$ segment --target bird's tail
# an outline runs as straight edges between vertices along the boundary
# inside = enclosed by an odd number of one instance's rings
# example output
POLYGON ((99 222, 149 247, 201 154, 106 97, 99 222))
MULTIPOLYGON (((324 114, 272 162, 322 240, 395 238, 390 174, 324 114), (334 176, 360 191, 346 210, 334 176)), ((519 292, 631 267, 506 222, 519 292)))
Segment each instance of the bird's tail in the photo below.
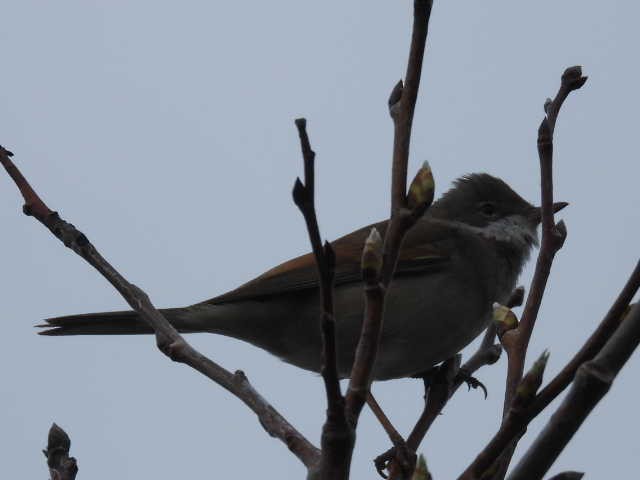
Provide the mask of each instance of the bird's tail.
MULTIPOLYGON (((150 334, 154 332, 143 319, 134 311, 115 311, 72 315, 46 319, 46 323, 36 326, 45 329, 38 334, 52 336, 83 335, 119 335, 142 334, 150 334)), ((181 309, 164 309, 160 311, 178 331, 185 333, 192 332, 181 318, 180 313, 181 309)))

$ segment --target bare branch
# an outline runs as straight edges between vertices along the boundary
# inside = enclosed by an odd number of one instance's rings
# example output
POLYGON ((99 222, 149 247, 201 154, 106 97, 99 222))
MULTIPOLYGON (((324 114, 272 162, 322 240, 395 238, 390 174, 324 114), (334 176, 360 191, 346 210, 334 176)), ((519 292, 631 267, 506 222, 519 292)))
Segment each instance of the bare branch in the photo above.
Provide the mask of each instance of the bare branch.
POLYGON ((622 320, 622 316, 628 307, 629 303, 640 287, 640 260, 623 288, 621 292, 596 330, 585 343, 578 353, 545 388, 541 390, 531 403, 523 410, 511 408, 498 431, 459 478, 459 480, 479 479, 483 472, 490 468, 493 463, 505 450, 515 438, 519 438, 525 431, 528 423, 553 401, 571 382, 578 367, 585 362, 592 359, 613 334, 622 320))
MULTIPOLYGON (((566 227, 563 220, 556 224, 554 220, 553 187, 553 134, 558 114, 563 103, 571 91, 581 88, 588 78, 582 76, 581 67, 567 67, 561 78, 561 85, 554 99, 546 101, 544 107, 546 115, 539 127, 537 140, 541 174, 541 193, 542 237, 540 250, 537 258, 535 270, 519 327, 505 334, 502 339, 502 344, 507 354, 508 367, 503 412, 503 422, 508 414, 516 389, 522 378, 526 357, 527 349, 537 317, 555 255, 563 245, 567 234, 566 227)), ((515 448, 515 443, 502 455, 495 480, 503 479, 515 448)))
POLYGON ((320 234, 315 207, 314 186, 314 169, 315 153, 311 148, 306 128, 306 119, 300 118, 295 121, 299 134, 304 163, 304 184, 297 178, 293 190, 293 198, 304 217, 316 262, 319 276, 321 306, 322 364, 321 373, 324 381, 327 398, 327 415, 322 434, 322 443, 320 467, 320 478, 329 480, 347 478, 355 436, 354 431, 347 422, 344 409, 345 403, 340 389, 337 365, 334 312, 333 307, 333 286, 335 262, 335 255, 331 246, 327 241, 323 246, 320 234))
POLYGON ((44 225, 69 248, 83 258, 104 276, 129 304, 154 330, 158 347, 170 359, 190 366, 220 385, 244 402, 258 417, 261 424, 270 435, 279 439, 309 468, 313 467, 319 459, 319 451, 261 396, 251 385, 242 371, 232 373, 226 370, 191 347, 175 329, 152 304, 147 295, 136 286, 130 283, 103 258, 84 234, 69 223, 60 218, 56 212, 51 211, 31 187, 10 158, 11 153, 0 146, 0 161, 14 181, 25 199, 24 213, 33 216, 44 225))
POLYGON ((389 105, 390 113, 394 121, 394 138, 391 193, 391 216, 406 207, 407 169, 409 155, 412 124, 421 76, 422 66, 428 31, 428 25, 432 7, 432 0, 414 0, 414 19, 411 44, 404 84, 400 82, 395 86, 389 99, 389 105))
POLYGON ((294 121, 299 133, 304 162, 305 184, 300 183, 300 179, 296 179, 293 194, 294 201, 303 215, 306 223, 319 274, 322 311, 321 321, 323 346, 322 376, 324 380, 329 410, 334 414, 344 413, 343 404, 343 399, 340 389, 336 359, 335 332, 335 321, 333 309, 333 282, 335 262, 335 256, 329 243, 322 244, 315 208, 314 188, 314 166, 315 152, 311 149, 304 118, 294 121))
POLYGON ((390 98, 390 110, 394 123, 394 143, 392 169, 392 195, 391 218, 385 237, 383 252, 383 263, 379 282, 370 281, 366 289, 366 305, 361 337, 357 347, 346 398, 347 414, 355 426, 366 399, 372 375, 372 366, 375 361, 383 319, 382 314, 386 290, 391 281, 404 235, 419 216, 428 208, 429 204, 425 203, 411 211, 407 209, 406 191, 407 187, 406 182, 411 129, 417 96, 432 4, 432 0, 414 0, 414 18, 411 45, 404 88, 401 84, 396 85, 390 98))
POLYGON ((503 416, 507 413, 516 388, 522 377, 526 355, 526 351, 537 317, 553 260, 556 253, 562 246, 566 237, 566 228, 563 222, 554 224, 552 163, 553 159, 553 134, 558 114, 563 103, 571 91, 578 89, 586 82, 587 77, 583 77, 580 67, 570 67, 563 73, 559 90, 554 99, 545 104, 546 117, 542 120, 538 133, 538 149, 541 169, 542 227, 542 238, 540 251, 537 260, 534 275, 519 326, 516 330, 508 333, 507 345, 511 343, 514 348, 507 348, 508 362, 508 369, 503 416))
POLYGON ((567 395, 536 439, 509 476, 509 480, 540 480, 552 465, 595 406, 609 390, 615 378, 640 342, 640 305, 636 304, 625 317, 619 327, 595 357, 579 367, 572 386, 567 395))
POLYGON ((54 422, 49 430, 47 447, 43 452, 47 460, 47 464, 49 468, 51 480, 74 480, 78 471, 77 462, 75 458, 69 456, 71 441, 66 432, 56 424, 54 422))
POLYGON ((540 412, 571 383, 580 365, 594 357, 617 329, 629 304, 640 287, 640 261, 638 261, 631 275, 615 301, 597 328, 577 353, 567 364, 540 392, 531 407, 536 415, 540 412))

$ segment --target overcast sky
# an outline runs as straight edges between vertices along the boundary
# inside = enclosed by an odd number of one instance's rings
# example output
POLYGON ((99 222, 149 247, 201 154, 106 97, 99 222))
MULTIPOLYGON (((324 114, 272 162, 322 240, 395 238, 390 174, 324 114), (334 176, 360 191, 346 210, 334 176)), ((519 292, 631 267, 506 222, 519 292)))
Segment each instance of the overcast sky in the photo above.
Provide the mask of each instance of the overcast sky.
MULTIPOLYGON (((304 224, 289 195, 302 166, 293 118, 305 115, 317 157, 317 205, 323 235, 331 240, 388 213, 392 127, 386 108, 387 94, 405 70, 412 11, 410 1, 334 1, 208 2, 23 0, 4 3, 0 28, 0 143, 16 153, 15 160, 51 207, 80 228, 125 276, 146 290, 158 307, 181 306, 226 292, 281 261, 309 250, 304 224)), ((555 156, 556 199, 572 203, 561 215, 568 225, 568 238, 555 263, 530 350, 529 364, 546 348, 550 349, 549 375, 557 372, 596 326, 637 261, 639 240, 637 135, 640 104, 636 2, 614 1, 461 2, 440 0, 434 6, 411 150, 411 173, 427 158, 433 167, 438 195, 460 174, 483 170, 502 177, 531 202, 539 202, 539 172, 535 141, 545 98, 555 93, 564 67, 581 63, 590 81, 564 104, 556 129, 555 156)), ((2 341, 0 352, 0 458, 5 478, 47 478, 42 450, 52 420, 69 432, 82 479, 229 478, 240 469, 243 478, 302 478, 305 470, 281 443, 266 436, 254 415, 239 401, 186 366, 172 364, 156 350, 152 337, 95 337, 45 338, 36 336, 32 325, 49 316, 125 308, 124 301, 93 269, 59 243, 39 223, 21 214, 21 200, 11 180, 0 174, 2 341)), ((590 480, 637 472, 640 363, 635 356, 551 471, 585 470, 590 480)), ((243 369, 257 388, 297 427, 317 443, 326 405, 319 376, 294 368, 247 344, 214 335, 189 336, 196 346, 229 369, 243 369)), ((452 479, 470 462, 497 427, 501 413, 505 359, 477 374, 489 389, 489 399, 461 388, 421 446, 435 479, 452 479)), ((401 380, 374 384, 373 391, 401 432, 407 433, 422 407, 421 381, 401 380)), ((353 478, 376 478, 370 461, 390 444, 367 410, 359 426, 353 478)), ((550 413, 533 423, 518 452, 522 453, 550 413)), ((530 263, 521 280, 527 285, 533 271, 530 263)))

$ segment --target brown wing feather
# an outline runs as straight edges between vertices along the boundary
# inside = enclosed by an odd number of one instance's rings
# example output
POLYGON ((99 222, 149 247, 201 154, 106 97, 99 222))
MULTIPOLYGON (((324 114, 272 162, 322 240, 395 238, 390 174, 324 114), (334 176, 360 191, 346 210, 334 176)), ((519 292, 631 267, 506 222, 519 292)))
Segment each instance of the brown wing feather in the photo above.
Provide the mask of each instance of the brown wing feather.
MULTIPOLYGON (((285 262, 273 268, 256 278, 231 291, 201 303, 218 304, 250 299, 257 299, 279 294, 316 288, 319 284, 314 255, 309 253, 285 262)), ((403 245, 395 275, 399 275, 439 270, 448 261, 447 242, 441 241, 447 238, 441 225, 432 225, 424 218, 408 233, 403 245)), ((375 227, 384 235, 388 221, 384 221, 362 228, 332 242, 336 257, 335 285, 361 281, 360 263, 362 248, 371 228, 375 227)))

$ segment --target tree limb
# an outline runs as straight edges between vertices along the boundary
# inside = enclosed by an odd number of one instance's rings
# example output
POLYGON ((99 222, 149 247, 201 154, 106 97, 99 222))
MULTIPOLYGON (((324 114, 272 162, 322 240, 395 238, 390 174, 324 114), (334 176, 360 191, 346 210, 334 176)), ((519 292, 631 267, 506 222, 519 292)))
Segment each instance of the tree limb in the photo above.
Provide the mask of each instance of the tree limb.
MULTIPOLYGON (((481 344, 474 354, 461 366, 456 366, 452 376, 447 372, 451 369, 446 367, 442 373, 438 372, 425 394, 425 406, 419 418, 407 439, 407 446, 415 452, 433 423, 448 402, 465 380, 483 366, 493 364, 500 358, 502 350, 500 344, 494 344, 496 333, 496 326, 492 322, 487 328, 481 344)), ((387 464, 394 456, 394 447, 376 458, 374 462, 380 474, 384 468, 389 468, 391 479, 397 478, 400 473, 392 464, 387 464)), ((525 289, 521 286, 513 291, 507 302, 508 308, 513 308, 522 304, 525 289)))
POLYGON ((320 478, 324 480, 336 480, 348 478, 355 435, 354 431, 346 420, 344 398, 340 389, 336 355, 335 322, 333 306, 333 284, 335 264, 335 255, 329 242, 322 244, 315 207, 314 182, 315 173, 314 169, 315 153, 311 148, 306 128, 306 119, 300 118, 295 121, 299 134, 304 163, 304 184, 297 178, 293 190, 293 198, 304 217, 317 266, 319 276, 321 308, 322 356, 321 374, 324 381, 327 398, 327 409, 326 420, 323 426, 321 442, 320 478))
POLYGON ((517 409, 512 407, 498 431, 459 478, 459 480, 471 480, 479 478, 505 450, 514 439, 522 435, 525 431, 529 422, 534 418, 560 394, 571 382, 577 369, 569 368, 579 361, 584 362, 592 359, 613 334, 631 300, 640 287, 640 260, 614 303, 593 334, 587 340, 579 352, 546 387, 542 389, 526 408, 517 409))
POLYGON ((509 480, 540 480, 552 465, 595 406, 609 390, 615 378, 640 343, 640 305, 636 304, 631 309, 615 332, 594 358, 582 364, 577 371, 572 387, 546 425, 509 476, 509 480))
POLYGON ((419 84, 432 4, 432 0, 414 0, 414 18, 411 44, 406 76, 406 88, 401 82, 394 88, 389 101, 390 112, 394 123, 394 143, 392 167, 391 205, 391 218, 384 240, 382 268, 379 282, 367 290, 365 312, 361 336, 357 348, 346 397, 347 415, 355 425, 365 402, 371 380, 372 368, 377 352, 382 324, 382 314, 386 290, 392 279, 403 238, 407 231, 424 212, 431 202, 430 200, 412 210, 407 209, 406 182, 411 128, 419 84))
POLYGON ((252 386, 243 372, 239 371, 231 373, 197 351, 187 342, 153 305, 147 295, 138 287, 130 283, 102 257, 86 236, 72 225, 60 218, 57 212, 50 210, 29 184, 10 158, 13 154, 0 146, 0 161, 16 184, 25 200, 24 213, 33 216, 44 225, 62 242, 96 269, 121 295, 127 302, 154 331, 158 348, 173 361, 187 364, 220 385, 245 403, 257 416, 264 429, 272 436, 278 438, 309 468, 315 466, 319 458, 319 451, 259 394, 252 386))
MULTIPOLYGON (((542 237, 540 250, 537 259, 534 274, 519 326, 515 329, 505 333, 502 339, 502 344, 507 354, 508 367, 503 410, 503 422, 509 410, 517 387, 522 379, 528 346, 535 324, 555 255, 563 246, 567 233, 563 220, 555 224, 553 206, 553 135, 558 114, 563 103, 571 91, 581 88, 587 80, 579 66, 566 68, 561 78, 561 85, 554 99, 547 99, 544 106, 546 114, 539 127, 537 141, 541 174, 541 193, 542 237)), ((493 480, 501 480, 505 474, 516 446, 517 440, 503 454, 493 480)))

